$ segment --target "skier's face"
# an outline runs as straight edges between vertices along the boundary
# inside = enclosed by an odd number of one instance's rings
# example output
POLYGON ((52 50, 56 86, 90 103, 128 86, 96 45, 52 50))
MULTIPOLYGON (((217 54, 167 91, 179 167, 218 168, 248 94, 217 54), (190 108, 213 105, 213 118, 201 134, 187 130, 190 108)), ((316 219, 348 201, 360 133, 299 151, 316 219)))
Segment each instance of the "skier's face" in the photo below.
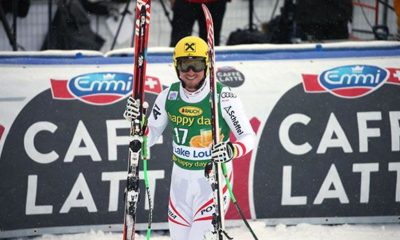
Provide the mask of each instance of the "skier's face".
POLYGON ((194 71, 190 69, 188 72, 179 72, 180 76, 180 78, 183 82, 184 83, 183 85, 187 91, 194 92, 198 90, 200 86, 200 84, 204 78, 205 72, 204 70, 200 72, 194 72, 194 71))
POLYGON ((205 71, 206 65, 204 59, 182 59, 178 61, 178 66, 179 76, 183 83, 184 88, 188 91, 193 92, 198 90, 201 84, 205 77, 205 71))

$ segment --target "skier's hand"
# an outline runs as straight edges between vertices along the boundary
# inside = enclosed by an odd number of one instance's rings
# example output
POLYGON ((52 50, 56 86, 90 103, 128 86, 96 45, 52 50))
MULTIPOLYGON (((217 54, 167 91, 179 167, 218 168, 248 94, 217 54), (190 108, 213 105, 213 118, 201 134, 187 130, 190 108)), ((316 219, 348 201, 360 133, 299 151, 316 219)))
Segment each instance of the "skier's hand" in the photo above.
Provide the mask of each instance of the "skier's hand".
POLYGON ((235 151, 235 149, 232 143, 230 142, 222 142, 212 146, 212 151, 211 149, 212 156, 212 160, 213 162, 222 163, 228 162, 234 158, 236 154, 235 151))
POLYGON ((123 115, 125 119, 129 121, 133 121, 137 119, 139 115, 139 111, 140 101, 136 100, 131 96, 130 96, 127 101, 126 108, 123 115))

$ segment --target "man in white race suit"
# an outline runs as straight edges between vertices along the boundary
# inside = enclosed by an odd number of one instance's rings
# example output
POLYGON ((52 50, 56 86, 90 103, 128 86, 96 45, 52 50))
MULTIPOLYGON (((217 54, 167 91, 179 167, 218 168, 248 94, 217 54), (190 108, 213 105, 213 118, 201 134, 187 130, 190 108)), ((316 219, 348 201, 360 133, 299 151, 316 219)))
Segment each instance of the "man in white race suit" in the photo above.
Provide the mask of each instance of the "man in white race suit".
MULTIPOLYGON (((171 179, 168 217, 171 240, 203 240, 205 235, 209 235, 213 230, 212 220, 214 211, 212 189, 204 174, 205 165, 211 160, 226 163, 229 179, 232 183, 232 159, 242 156, 252 150, 255 142, 255 134, 246 116, 240 100, 229 88, 217 82, 217 90, 219 98, 219 122, 221 143, 212 145, 210 95, 210 82, 207 76, 209 66, 208 47, 206 42, 198 37, 191 36, 180 39, 175 48, 173 58, 175 68, 180 81, 172 84, 169 88, 163 90, 157 98, 150 114, 146 132, 149 146, 153 145, 169 123, 173 136, 173 167, 171 179), (236 142, 230 142, 229 138, 231 131, 236 136, 236 142)), ((129 97, 124 115, 127 120, 132 121, 139 115, 139 102, 129 97)), ((229 201, 229 193, 225 185, 225 181, 221 181, 224 187, 225 212, 229 201)))

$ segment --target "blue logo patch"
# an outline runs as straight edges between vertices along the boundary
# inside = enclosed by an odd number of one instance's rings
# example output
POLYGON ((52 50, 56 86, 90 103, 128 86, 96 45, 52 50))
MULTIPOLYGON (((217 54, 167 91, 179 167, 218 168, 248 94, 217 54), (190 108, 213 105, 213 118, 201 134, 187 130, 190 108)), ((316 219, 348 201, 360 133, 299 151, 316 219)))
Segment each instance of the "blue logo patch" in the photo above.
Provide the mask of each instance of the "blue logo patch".
POLYGON ((91 73, 77 76, 71 79, 68 83, 68 88, 73 95, 82 101, 94 104, 110 104, 116 102, 127 95, 132 91, 132 74, 125 73, 109 72, 103 72, 99 73, 91 73))
POLYGON ((334 68, 327 70, 320 74, 318 80, 321 86, 327 90, 335 95, 348 98, 359 97, 367 94, 379 88, 386 81, 389 76, 388 70, 374 66, 368 65, 348 65, 334 68))

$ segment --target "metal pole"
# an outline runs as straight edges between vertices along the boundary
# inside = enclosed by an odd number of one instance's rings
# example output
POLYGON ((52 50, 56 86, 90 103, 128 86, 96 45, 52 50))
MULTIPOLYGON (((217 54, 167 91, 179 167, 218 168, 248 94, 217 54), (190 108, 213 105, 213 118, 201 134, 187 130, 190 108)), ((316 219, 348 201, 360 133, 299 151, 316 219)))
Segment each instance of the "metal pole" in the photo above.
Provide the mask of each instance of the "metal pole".
POLYGON ((387 26, 388 10, 388 0, 384 0, 383 3, 384 7, 383 8, 382 25, 387 26))
POLYGON ((252 31, 253 31, 253 14, 254 4, 254 0, 249 0, 249 30, 252 31))
POLYGON ((167 9, 165 5, 164 0, 160 0, 161 5, 165 15, 166 15, 166 16, 168 20, 172 27, 172 19, 170 18, 170 14, 167 9))
MULTIPOLYGON (((128 12, 129 14, 129 10, 130 2, 132 0, 127 0, 124 11, 123 11, 121 19, 117 29, 117 31, 115 35, 112 43, 110 51, 111 50, 113 50, 115 46, 117 38, 118 38, 123 22, 125 17, 128 12)), ((135 34, 135 30, 133 30, 133 34, 135 34)), ((136 23, 133 24, 136 25, 136 23)))
POLYGON ((13 20, 13 26, 12 26, 13 28, 14 38, 16 42, 16 30, 17 12, 18 4, 19 0, 14 0, 13 2, 12 0, 12 4, 13 20))
POLYGON ((19 0, 14 0, 12 4, 13 18, 13 33, 14 43, 16 44, 15 48, 17 49, 13 50, 16 51, 18 50, 17 47, 17 15, 19 0))
POLYGON ((379 25, 379 0, 376 0, 375 5, 375 25, 379 25))
POLYGON ((52 8, 53 2, 52 0, 48 0, 48 34, 47 45, 47 49, 49 49, 52 42, 52 37, 53 33, 52 28, 52 8))
POLYGON ((0 18, 3 25, 5 31, 9 40, 9 42, 12 47, 13 51, 17 51, 17 45, 11 29, 9 25, 3 9, 2 4, 0 4, 0 18))

